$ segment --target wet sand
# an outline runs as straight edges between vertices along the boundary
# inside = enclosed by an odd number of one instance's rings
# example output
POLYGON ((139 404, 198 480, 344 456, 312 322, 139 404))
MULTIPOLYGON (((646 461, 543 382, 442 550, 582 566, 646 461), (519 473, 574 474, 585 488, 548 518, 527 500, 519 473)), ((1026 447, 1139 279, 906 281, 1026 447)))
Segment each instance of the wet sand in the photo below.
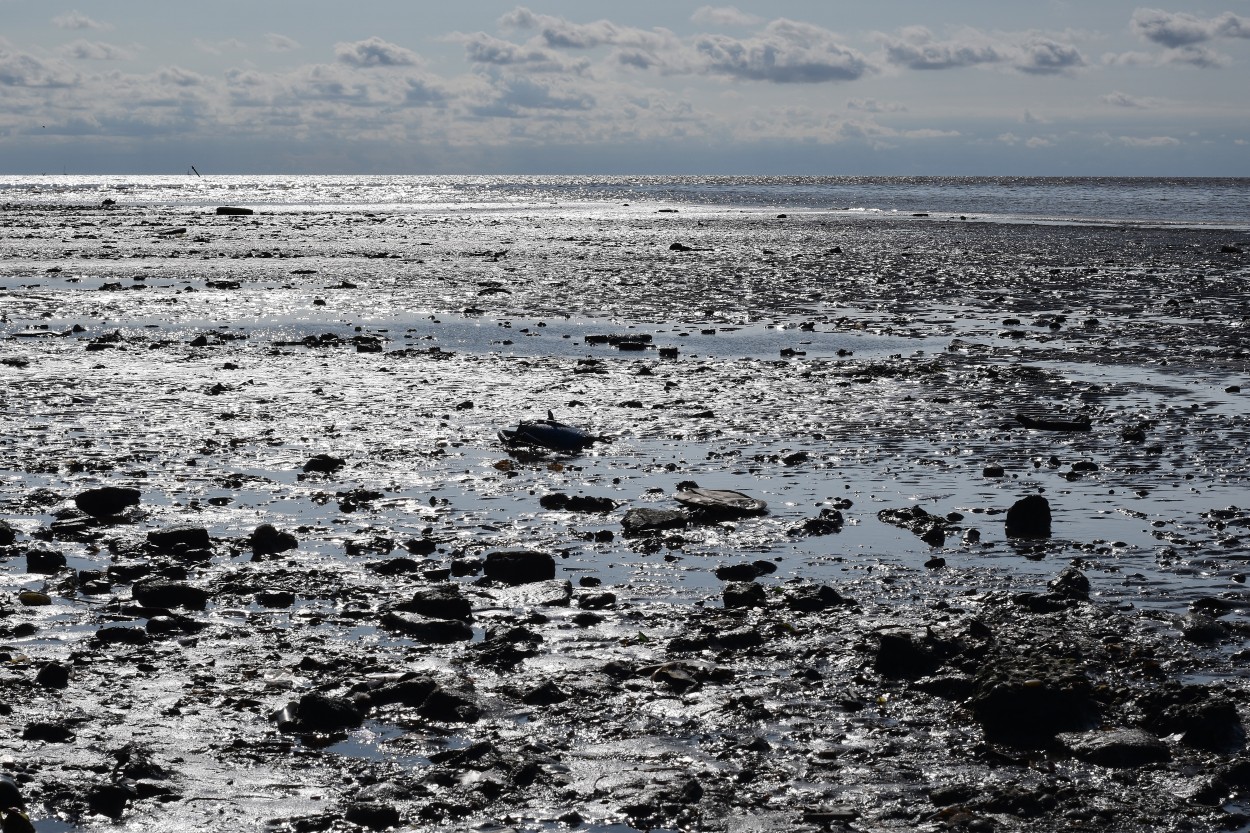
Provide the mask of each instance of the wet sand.
POLYGON ((2 518, 13 532, 4 561, 5 768, 39 831, 130 825, 195 830, 222 823, 278 830, 453 827, 544 829, 1158 830, 1242 828, 1247 544, 1246 242, 1228 231, 989 224, 938 216, 892 220, 634 205, 428 213, 292 211, 223 218, 197 210, 7 206, 0 238, 0 361, 5 419, 2 518), (638 508, 674 510, 676 484, 689 480, 766 499, 768 515, 627 535, 621 518, 638 508), (548 412, 610 439, 578 455, 503 447, 496 433, 548 412), (490 576, 491 552, 551 555, 553 574, 514 586, 490 576), (1007 537, 1006 509, 1041 493, 1053 512, 1050 537, 1007 537), (137 488, 140 502, 102 519, 82 513, 73 498, 101 485, 137 488), (551 510, 555 493, 611 499, 611 512, 551 510), (1088 432, 1027 429, 1015 415, 1089 420, 1088 432), (276 544, 254 531, 264 523, 293 537, 276 544), (304 469, 319 454, 343 462, 304 469))

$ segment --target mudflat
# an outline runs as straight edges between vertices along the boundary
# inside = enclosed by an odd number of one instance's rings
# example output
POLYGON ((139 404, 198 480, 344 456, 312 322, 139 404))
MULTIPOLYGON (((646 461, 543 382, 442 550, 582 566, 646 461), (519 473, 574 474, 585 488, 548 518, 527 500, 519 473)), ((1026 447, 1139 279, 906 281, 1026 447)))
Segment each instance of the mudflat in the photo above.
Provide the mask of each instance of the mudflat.
POLYGON ((1250 759, 1245 753, 1248 530, 1246 238, 1239 232, 1136 226, 997 224, 947 217, 858 219, 821 213, 583 205, 430 212, 298 210, 248 215, 124 205, 6 205, 0 215, 0 449, 0 707, 5 829, 135 829, 410 830, 1217 830, 1246 828, 1250 759), (676 501, 680 485, 740 492, 767 510, 733 518, 676 501), (503 440, 548 417, 594 439, 573 448, 503 440))

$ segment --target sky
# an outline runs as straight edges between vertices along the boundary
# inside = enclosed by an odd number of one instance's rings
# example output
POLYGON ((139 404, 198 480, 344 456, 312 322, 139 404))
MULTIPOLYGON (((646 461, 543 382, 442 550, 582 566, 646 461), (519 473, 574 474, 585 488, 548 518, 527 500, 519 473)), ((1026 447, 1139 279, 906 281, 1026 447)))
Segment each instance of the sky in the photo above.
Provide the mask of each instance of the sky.
POLYGON ((1110 176, 1250 176, 1250 0, 1143 5, 1119 0, 874 0, 743 0, 732 6, 670 0, 527 0, 528 5, 490 0, 225 0, 191 3, 180 0, 0 0, 0 174, 186 173, 193 164, 200 173, 613 174, 1110 176))

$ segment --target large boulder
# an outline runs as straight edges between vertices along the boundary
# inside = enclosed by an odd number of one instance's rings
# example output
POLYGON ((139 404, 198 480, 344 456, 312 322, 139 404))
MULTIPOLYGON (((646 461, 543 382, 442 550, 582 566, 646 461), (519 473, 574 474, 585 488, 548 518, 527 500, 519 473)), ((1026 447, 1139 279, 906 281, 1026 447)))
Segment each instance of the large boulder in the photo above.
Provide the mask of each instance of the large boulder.
POLYGON ((506 584, 516 585, 555 579, 555 560, 550 554, 529 550, 492 552, 487 555, 484 565, 484 572, 487 578, 506 584))
POLYGON ((1044 538, 1051 536, 1051 510, 1048 500, 1040 495, 1030 495, 1015 502, 1006 512, 1005 531, 1009 537, 1044 538))
POLYGON ((84 491, 74 497, 75 504, 79 510, 94 517, 107 517, 119 514, 131 506, 137 506, 140 502, 141 493, 137 488, 107 486, 84 491))

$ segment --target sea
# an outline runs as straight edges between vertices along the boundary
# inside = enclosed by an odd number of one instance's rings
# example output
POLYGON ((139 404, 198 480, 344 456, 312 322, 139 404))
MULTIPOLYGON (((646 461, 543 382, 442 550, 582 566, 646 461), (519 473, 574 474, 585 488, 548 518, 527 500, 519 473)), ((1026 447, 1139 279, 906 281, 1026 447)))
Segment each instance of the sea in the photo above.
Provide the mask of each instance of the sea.
POLYGON ((216 175, 189 173, 172 175, 0 175, 0 204, 83 205, 111 199, 133 205, 193 209, 237 203, 272 212, 309 210, 448 211, 506 209, 577 204, 619 205, 637 201, 714 209, 841 212, 859 216, 891 218, 953 215, 986 222, 1113 225, 1122 224, 1250 230, 1250 178, 976 177, 910 176, 903 177, 721 176, 277 175, 216 175))

